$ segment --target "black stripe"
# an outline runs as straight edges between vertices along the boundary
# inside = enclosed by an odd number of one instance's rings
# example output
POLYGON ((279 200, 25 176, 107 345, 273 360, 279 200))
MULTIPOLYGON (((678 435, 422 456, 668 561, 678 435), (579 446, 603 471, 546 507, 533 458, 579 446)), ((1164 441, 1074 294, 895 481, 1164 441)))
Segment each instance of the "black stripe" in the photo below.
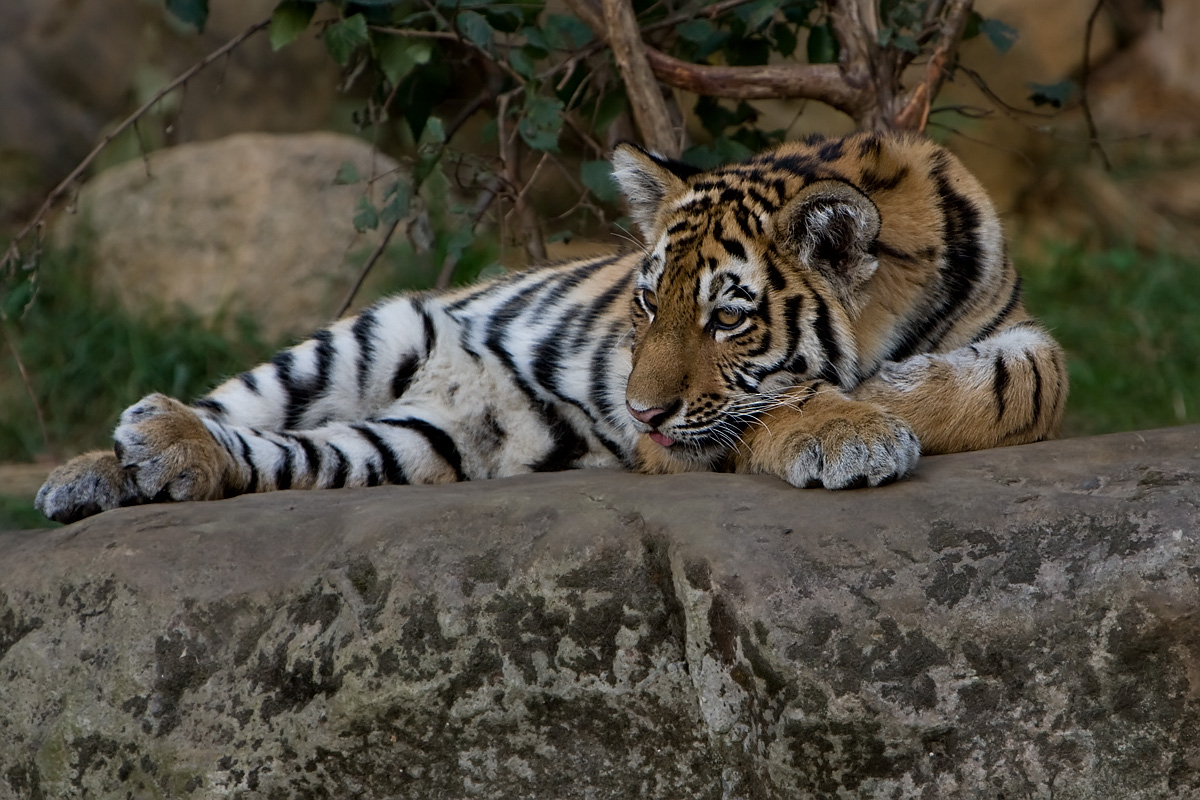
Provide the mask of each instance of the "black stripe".
POLYGON ((426 353, 432 353, 436 345, 437 338, 435 325, 432 317, 422 304, 412 301, 413 309, 422 317, 425 339, 425 343, 426 353))
POLYGON ((255 492, 259 491, 259 474, 253 460, 251 450, 247 441, 240 432, 234 432, 234 435, 240 443, 242 452, 242 457, 249 467, 250 475, 247 492, 255 492))
POLYGON ((284 433, 287 438, 299 443, 304 452, 308 466, 308 471, 313 481, 316 486, 322 464, 322 459, 319 448, 316 445, 310 438, 302 434, 284 433))
MULTIPOLYGON (((398 462, 396 454, 383 439, 366 425, 352 425, 351 427, 375 448, 379 454, 384 475, 391 484, 402 485, 409 483, 407 477, 398 462)), ((374 475, 376 483, 369 482, 374 471, 373 465, 368 462, 368 485, 378 485, 378 474, 374 475)))
POLYGON ((247 371, 242 373, 237 376, 241 383, 253 394, 257 396, 261 396, 261 391, 256 376, 251 372, 247 371))
POLYGON ((375 330, 378 326, 378 320, 373 311, 369 309, 362 312, 354 322, 351 331, 357 345, 358 351, 356 362, 356 370, 359 398, 365 396, 370 369, 374 362, 376 350, 375 345, 375 330))
POLYGON ((366 465, 367 471, 367 478, 366 483, 368 487, 375 487, 381 485, 380 477, 373 463, 369 463, 366 465))
POLYGON ((745 260, 746 258, 746 252, 742 244, 736 240, 727 238, 720 238, 720 244, 733 256, 745 260))
POLYGON ((339 489, 345 487, 349 474, 349 462, 344 452, 334 444, 329 445, 337 460, 337 464, 331 481, 330 488, 339 489))
POLYGON ((1036 361, 1031 354, 1026 353, 1026 357, 1031 367, 1034 378, 1033 408, 1032 417, 1029 427, 1032 429, 1036 427, 1040 419, 1043 386, 1042 377, 1036 361))
MULTIPOLYGON (((609 356, 624 334, 628 323, 622 321, 610 326, 609 332, 598 342, 592 353, 589 391, 588 399, 594 410, 597 418, 610 425, 615 425, 619 414, 625 413, 623 409, 616 408, 610 399, 610 386, 606 383, 611 374, 609 356)), ((597 429, 596 435, 603 445, 623 464, 628 467, 632 467, 631 454, 607 437, 599 434, 597 429)))
POLYGON ((283 451, 283 461, 276 471, 275 480, 276 486, 278 490, 286 490, 291 488, 294 465, 294 456, 291 449, 285 445, 277 442, 271 442, 283 451))
POLYGON ((813 296, 816 306, 814 321, 814 332, 825 353, 827 363, 820 374, 823 379, 840 386, 839 372, 836 368, 842 358, 842 350, 835 337, 826 303, 819 293, 814 292, 813 296))
POLYGON ((224 405, 218 401, 209 397, 205 397, 195 401, 192 405, 195 408, 206 410, 219 417, 224 417, 226 414, 226 409, 224 405))
POLYGON ((1015 282, 1009 298, 1005 305, 988 324, 984 326, 971 342, 978 342, 990 336, 1003 322, 1021 301, 1022 291, 1022 284, 1019 275, 1015 282))
POLYGON ((397 399, 403 396, 409 387, 419 366, 419 359, 414 355, 410 354, 401 359, 396 368, 391 383, 392 397, 397 399))
POLYGON ((1001 420, 1005 412, 1006 404, 1004 393, 1009 381, 1009 373, 1001 354, 997 354, 994 361, 994 376, 993 391, 996 398, 997 410, 997 423, 1001 420))
POLYGON ((451 436, 441 429, 426 421, 414 418, 396 419, 380 419, 378 422, 392 426, 411 430, 421 435, 439 457, 453 469, 457 481, 461 482, 469 480, 463 471, 461 454, 451 436))
POLYGON ((895 190, 908 175, 908 166, 903 166, 890 175, 884 175, 873 170, 868 170, 864 172, 859 183, 862 190, 866 193, 871 194, 895 190))

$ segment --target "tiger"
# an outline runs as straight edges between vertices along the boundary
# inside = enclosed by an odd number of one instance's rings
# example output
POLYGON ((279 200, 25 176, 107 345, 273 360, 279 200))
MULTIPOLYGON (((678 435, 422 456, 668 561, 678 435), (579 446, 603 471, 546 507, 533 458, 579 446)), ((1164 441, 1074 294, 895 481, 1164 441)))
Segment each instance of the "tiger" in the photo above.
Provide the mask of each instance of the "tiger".
POLYGON ((881 486, 910 475, 922 454, 951 453, 1040 441, 1058 435, 1068 389, 1064 352, 1027 310, 995 209, 980 184, 950 151, 921 135, 863 132, 784 143, 738 163, 703 170, 624 142, 613 150, 612 174, 645 241, 640 248, 532 267, 470 286, 397 295, 334 323, 191 403, 152 393, 122 412, 110 450, 81 454, 51 472, 34 503, 50 519, 68 523, 108 509, 145 503, 220 499, 251 492, 454 482, 578 468, 621 468, 647 474, 713 471, 772 475, 800 488, 844 489, 881 486))

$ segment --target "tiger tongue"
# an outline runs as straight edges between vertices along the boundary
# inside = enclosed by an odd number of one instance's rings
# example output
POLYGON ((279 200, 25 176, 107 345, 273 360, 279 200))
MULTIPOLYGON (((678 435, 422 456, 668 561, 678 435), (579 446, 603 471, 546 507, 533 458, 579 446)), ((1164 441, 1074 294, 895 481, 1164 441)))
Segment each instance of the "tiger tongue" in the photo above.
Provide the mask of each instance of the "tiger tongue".
POLYGON ((650 438, 656 443, 664 447, 669 447, 675 443, 675 440, 657 431, 653 431, 649 433, 650 438))

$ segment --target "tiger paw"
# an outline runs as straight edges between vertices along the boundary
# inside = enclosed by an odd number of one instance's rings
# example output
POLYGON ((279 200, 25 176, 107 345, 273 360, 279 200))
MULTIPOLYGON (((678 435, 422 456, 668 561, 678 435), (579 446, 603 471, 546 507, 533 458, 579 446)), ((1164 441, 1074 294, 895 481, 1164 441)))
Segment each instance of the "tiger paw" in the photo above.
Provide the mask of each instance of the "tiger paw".
POLYGON ((195 412, 182 403, 160 394, 147 396, 124 412, 114 435, 114 451, 88 453, 75 458, 54 470, 39 491, 34 506, 52 520, 68 523, 112 508, 150 502, 216 499, 224 495, 225 478, 235 467, 233 460, 209 432, 195 412))
POLYGON ((805 488, 843 489, 879 486, 900 479, 914 468, 920 456, 920 444, 912 429, 904 420, 886 413, 871 410, 861 411, 851 416, 830 418, 822 421, 809 432, 795 434, 788 439, 789 452, 785 456, 781 477, 794 486, 805 488))
POLYGON ((179 401, 161 394, 152 394, 125 410, 114 433, 114 452, 123 469, 130 475, 141 497, 152 502, 220 499, 224 494, 226 479, 236 467, 234 460, 219 444, 194 411, 179 401))
POLYGON ((36 496, 35 507, 49 519, 62 523, 70 523, 105 510, 140 503, 142 498, 132 478, 123 468, 113 453, 97 451, 81 455, 58 467, 51 472, 36 496))

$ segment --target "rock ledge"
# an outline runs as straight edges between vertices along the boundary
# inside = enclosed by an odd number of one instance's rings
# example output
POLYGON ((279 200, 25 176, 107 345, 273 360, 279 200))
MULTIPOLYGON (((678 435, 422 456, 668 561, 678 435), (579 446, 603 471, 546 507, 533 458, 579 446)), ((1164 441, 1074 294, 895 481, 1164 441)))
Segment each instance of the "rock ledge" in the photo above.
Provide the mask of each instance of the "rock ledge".
POLYGON ((217 503, 127 508, 54 531, 0 534, 0 798, 164 797, 551 798, 1190 798, 1200 787, 1200 426, 925 459, 914 479, 881 489, 839 493, 792 490, 774 479, 714 474, 651 478, 611 472, 565 473, 436 488, 406 487, 250 496, 217 503))

